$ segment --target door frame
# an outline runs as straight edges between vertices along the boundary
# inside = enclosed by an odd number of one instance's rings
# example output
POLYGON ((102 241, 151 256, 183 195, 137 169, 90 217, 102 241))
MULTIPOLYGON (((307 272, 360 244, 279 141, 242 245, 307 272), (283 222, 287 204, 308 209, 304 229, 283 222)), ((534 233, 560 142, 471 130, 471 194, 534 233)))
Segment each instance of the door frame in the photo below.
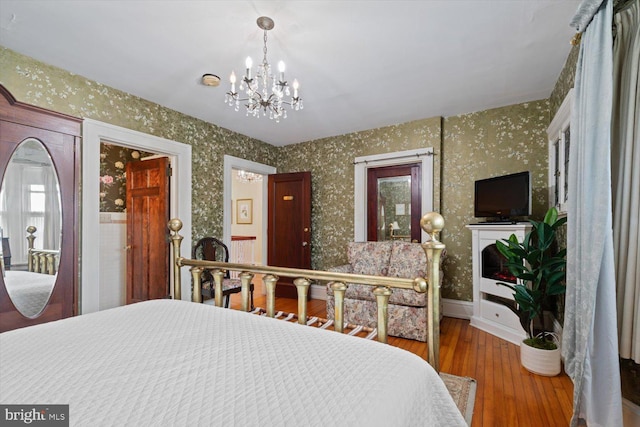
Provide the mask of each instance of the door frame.
MULTIPOLYGON (((258 174, 265 175, 275 174, 277 170, 275 167, 236 157, 229 155, 224 155, 223 166, 224 171, 223 186, 223 242, 231 248, 232 195, 233 169, 239 169, 258 174)), ((254 207, 254 211, 261 213, 263 227, 261 239, 262 244, 263 264, 266 264, 265 260, 267 255, 268 200, 267 193, 268 188, 267 179, 263 179, 261 188, 262 196, 262 206, 254 207)))
MULTIPOLYGON (((367 240, 367 186, 367 169, 372 168, 400 165, 421 162, 422 174, 422 201, 421 212, 424 214, 433 210, 433 161, 434 151, 433 147, 425 147, 425 148, 389 153, 360 157, 356 157, 354 161, 354 241, 362 242, 367 240)), ((421 241, 426 242, 429 236, 421 230, 421 241)))
MULTIPOLYGON (((135 149, 166 155, 170 158, 173 172, 170 181, 170 217, 181 219, 183 226, 180 233, 183 237, 181 248, 190 253, 192 234, 192 220, 191 216, 192 202, 191 192, 192 180, 192 146, 163 138, 90 119, 84 119, 83 124, 82 161, 82 215, 80 282, 79 313, 84 314, 100 310, 100 240, 98 231, 100 214, 99 209, 100 143, 104 142, 135 149)), ((191 290, 191 280, 189 270, 184 267, 181 272, 182 288, 182 300, 190 300, 191 290)), ((173 294, 173 263, 170 264, 171 290, 173 294)))

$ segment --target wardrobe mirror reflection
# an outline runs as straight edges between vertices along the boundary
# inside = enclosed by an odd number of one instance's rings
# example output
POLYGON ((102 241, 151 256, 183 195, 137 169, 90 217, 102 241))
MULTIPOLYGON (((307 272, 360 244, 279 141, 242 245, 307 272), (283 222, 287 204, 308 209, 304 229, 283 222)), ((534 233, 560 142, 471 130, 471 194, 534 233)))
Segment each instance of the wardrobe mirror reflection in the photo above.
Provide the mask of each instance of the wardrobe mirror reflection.
POLYGON ((62 227, 62 218, 59 180, 54 166, 49 154, 41 142, 33 138, 28 138, 20 143, 12 155, 6 169, 0 189, 0 233, 2 237, 2 275, 10 298, 15 306, 24 316, 32 318, 37 317, 47 304, 55 284, 59 264, 62 227))

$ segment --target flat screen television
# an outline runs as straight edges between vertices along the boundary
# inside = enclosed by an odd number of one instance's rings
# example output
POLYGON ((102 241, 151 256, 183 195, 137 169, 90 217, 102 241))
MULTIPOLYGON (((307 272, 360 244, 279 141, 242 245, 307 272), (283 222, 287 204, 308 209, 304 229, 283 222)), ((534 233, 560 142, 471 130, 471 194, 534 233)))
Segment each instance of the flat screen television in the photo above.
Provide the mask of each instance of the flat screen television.
POLYGON ((475 181, 474 210, 474 216, 494 219, 500 221, 510 221, 517 217, 522 217, 531 215, 531 186, 530 173, 527 171, 518 173, 490 178, 475 181))

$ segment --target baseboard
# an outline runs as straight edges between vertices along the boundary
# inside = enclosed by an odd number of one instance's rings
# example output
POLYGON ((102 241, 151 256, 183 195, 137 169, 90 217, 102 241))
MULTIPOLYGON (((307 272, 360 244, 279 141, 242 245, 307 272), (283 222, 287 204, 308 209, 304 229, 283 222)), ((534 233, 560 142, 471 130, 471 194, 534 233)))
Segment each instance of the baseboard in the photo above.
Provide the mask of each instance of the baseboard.
POLYGON ((640 407, 627 399, 623 398, 622 400, 623 414, 623 424, 625 427, 640 426, 640 407))
POLYGON ((473 303, 468 301, 464 301, 451 299, 442 298, 442 311, 444 316, 465 319, 471 319, 473 312, 473 303))
POLYGON ((326 286, 320 285, 311 285, 310 290, 310 299, 315 299, 326 300, 327 298, 326 286))

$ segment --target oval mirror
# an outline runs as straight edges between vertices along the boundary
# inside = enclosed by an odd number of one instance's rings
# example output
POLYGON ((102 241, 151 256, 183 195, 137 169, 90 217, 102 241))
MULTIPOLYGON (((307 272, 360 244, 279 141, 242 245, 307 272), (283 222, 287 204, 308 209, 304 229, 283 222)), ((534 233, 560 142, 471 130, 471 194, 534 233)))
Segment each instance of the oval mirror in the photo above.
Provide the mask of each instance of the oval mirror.
POLYGON ((36 139, 30 138, 20 143, 12 155, 7 166, 0 190, 0 234, 2 238, 2 274, 8 294, 16 308, 26 317, 34 318, 40 314, 48 302, 56 280, 60 253, 62 220, 61 205, 58 177, 51 158, 42 143, 36 139))

